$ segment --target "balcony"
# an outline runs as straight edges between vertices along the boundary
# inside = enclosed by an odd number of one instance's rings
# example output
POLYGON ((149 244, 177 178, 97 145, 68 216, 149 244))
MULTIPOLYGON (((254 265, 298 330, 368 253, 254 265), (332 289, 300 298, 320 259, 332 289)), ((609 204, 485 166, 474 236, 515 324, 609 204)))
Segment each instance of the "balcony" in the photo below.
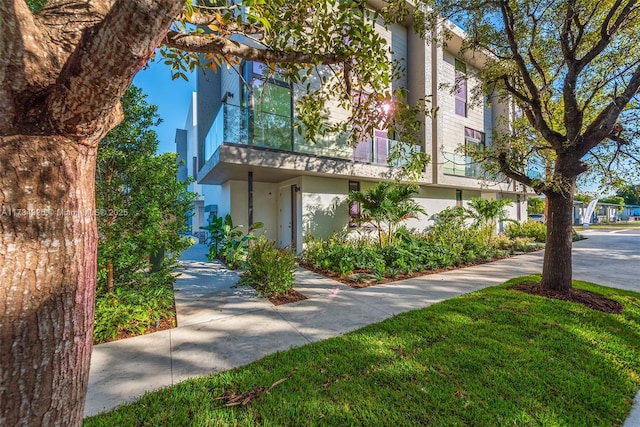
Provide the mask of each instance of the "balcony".
POLYGON ((443 174, 472 178, 484 179, 484 175, 479 163, 474 161, 472 157, 457 153, 449 152, 443 152, 444 163, 443 166, 443 174))
POLYGON ((246 108, 224 103, 220 109, 205 139, 203 154, 203 164, 208 162, 219 147, 225 144, 233 144, 250 146, 285 152, 332 158, 377 165, 383 165, 400 166, 403 161, 395 160, 389 164, 389 158, 393 150, 402 148, 397 141, 378 135, 353 147, 348 144, 346 137, 342 136, 320 139, 314 143, 306 141, 299 135, 294 135, 294 131, 291 118, 264 112, 251 112, 246 108))

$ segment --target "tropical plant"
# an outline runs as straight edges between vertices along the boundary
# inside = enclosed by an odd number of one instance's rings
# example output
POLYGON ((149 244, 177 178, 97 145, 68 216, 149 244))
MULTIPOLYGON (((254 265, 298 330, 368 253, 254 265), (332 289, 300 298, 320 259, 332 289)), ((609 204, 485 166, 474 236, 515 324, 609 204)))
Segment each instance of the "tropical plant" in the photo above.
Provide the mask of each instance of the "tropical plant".
POLYGON ((174 303, 173 289, 165 283, 153 286, 118 287, 112 292, 104 295, 97 299, 95 313, 94 342, 100 343, 116 339, 119 335, 142 334, 149 328, 157 325, 161 320, 169 318, 174 315, 173 307, 174 303))
POLYGON ((208 255, 209 260, 220 258, 226 263, 228 268, 235 269, 240 268, 248 253, 249 243, 257 238, 253 233, 254 231, 262 228, 264 224, 260 222, 253 223, 246 235, 241 231, 242 225, 234 225, 231 215, 227 214, 224 218, 220 217, 214 217, 208 227, 208 229, 211 234, 211 243, 208 255))
POLYGON ((290 249, 280 249, 275 247, 275 242, 266 238, 264 235, 260 235, 248 248, 247 257, 243 267, 244 271, 241 277, 241 284, 253 286, 263 296, 270 297, 285 294, 294 287, 294 272, 297 267, 295 259, 295 253, 290 249))
POLYGON ((485 237, 485 242, 489 245, 493 237, 497 232, 497 226, 498 222, 508 220, 508 214, 505 208, 513 203, 511 199, 498 199, 472 198, 468 203, 467 211, 468 215, 473 221, 473 226, 479 229, 485 237))
POLYGON ((382 247, 386 244, 392 244, 395 231, 402 221, 411 218, 416 218, 419 213, 426 214, 424 208, 411 197, 416 193, 415 187, 407 184, 398 184, 387 182, 381 182, 369 190, 351 192, 349 196, 349 201, 359 203, 360 215, 357 221, 369 227, 377 233, 379 246, 382 247))

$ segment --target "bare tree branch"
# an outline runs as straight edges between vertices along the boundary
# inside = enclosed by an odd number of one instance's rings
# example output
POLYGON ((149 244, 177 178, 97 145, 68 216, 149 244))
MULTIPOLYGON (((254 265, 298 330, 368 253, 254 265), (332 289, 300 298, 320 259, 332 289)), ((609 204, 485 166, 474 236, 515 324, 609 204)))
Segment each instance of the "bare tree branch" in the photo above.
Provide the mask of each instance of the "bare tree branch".
POLYGON ((262 49, 243 44, 214 34, 200 35, 187 35, 174 31, 169 31, 163 43, 167 46, 192 52, 217 54, 249 60, 267 63, 307 63, 321 65, 335 64, 344 62, 349 58, 345 55, 337 54, 323 54, 294 51, 282 51, 262 49))
POLYGON ((497 158, 497 162, 501 172, 506 176, 519 182, 533 189, 538 194, 543 192, 544 188, 544 182, 537 180, 533 180, 523 173, 514 170, 510 167, 510 163, 508 162, 506 152, 501 152, 497 158))
POLYGON ((610 9, 600 28, 600 38, 590 51, 587 52, 580 60, 580 70, 589 63, 602 52, 610 43, 613 38, 622 27, 632 12, 637 3, 637 0, 630 0, 624 7, 612 25, 611 21, 617 12, 623 0, 616 0, 610 9))
POLYGON ((640 64, 634 72, 627 86, 621 95, 616 97, 613 101, 606 106, 590 124, 583 133, 582 144, 576 147, 576 151, 581 157, 587 153, 604 139, 610 136, 612 129, 620 114, 631 98, 637 94, 640 88, 640 64))
POLYGON ((565 139, 562 135, 557 132, 552 130, 544 118, 539 90, 531 76, 525 61, 520 53, 515 31, 514 15, 508 2, 503 0, 500 4, 500 8, 506 33, 510 48, 514 56, 514 60, 523 79, 526 87, 529 93, 530 101, 529 103, 532 123, 539 132, 556 148, 560 149, 565 139))

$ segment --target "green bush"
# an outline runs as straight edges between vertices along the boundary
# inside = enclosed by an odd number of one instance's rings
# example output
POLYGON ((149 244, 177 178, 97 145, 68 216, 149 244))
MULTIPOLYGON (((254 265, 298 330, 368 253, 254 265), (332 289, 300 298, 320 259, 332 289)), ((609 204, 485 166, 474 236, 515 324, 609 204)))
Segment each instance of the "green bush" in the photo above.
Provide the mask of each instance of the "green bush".
POLYGON ((530 237, 517 237, 513 239, 512 247, 514 251, 525 252, 536 248, 536 245, 534 239, 530 237))
POLYGON ((432 244, 437 245, 441 245, 438 252, 441 252, 442 257, 439 262, 440 266, 445 267, 454 266, 464 263, 471 262, 488 258, 492 255, 492 248, 488 239, 482 228, 471 228, 466 222, 467 213, 462 207, 454 207, 443 210, 436 216, 435 223, 431 228, 427 236, 427 241, 432 244))
POLYGON ((253 286, 262 296, 270 297, 286 293, 294 286, 294 272, 297 266, 294 253, 293 251, 286 249, 277 249, 274 242, 262 235, 256 240, 249 247, 246 261, 244 265, 244 272, 241 277, 241 284, 253 286))
POLYGON ((240 229, 242 225, 234 225, 231 217, 228 213, 225 217, 214 217, 208 228, 211 235, 211 244, 209 251, 208 258, 212 261, 217 258, 223 259, 229 269, 240 269, 247 256, 249 243, 255 239, 254 231, 263 227, 263 223, 259 222, 252 224, 247 234, 244 234, 240 229))
POLYGON ((344 276, 351 274, 356 270, 368 270, 377 275, 384 275, 385 263, 383 258, 376 244, 369 239, 361 239, 349 241, 338 235, 334 235, 328 240, 308 237, 305 241, 305 249, 302 255, 302 261, 307 264, 312 265, 318 268, 334 272, 344 276))
POLYGON ((143 333, 162 319, 173 316, 174 301, 172 288, 166 284, 136 288, 116 287, 113 293, 101 293, 96 296, 96 301, 94 335, 94 342, 100 343, 116 339, 119 333, 139 335, 143 333))
POLYGON ((505 229, 505 234, 512 240, 519 237, 532 238, 535 242, 542 243, 546 243, 546 225, 539 222, 528 221, 521 224, 519 223, 513 223, 508 225, 505 229))
POLYGON ((380 280, 386 277, 396 277, 400 274, 407 274, 487 259, 498 254, 493 246, 488 246, 481 231, 469 228, 465 222, 465 211, 461 208, 451 208, 439 214, 435 224, 428 233, 419 233, 400 227, 395 230, 393 242, 381 248, 376 242, 366 238, 348 240, 341 236, 336 235, 327 240, 310 238, 305 239, 305 248, 302 257, 304 263, 345 276, 349 275, 356 271, 368 271, 380 280))

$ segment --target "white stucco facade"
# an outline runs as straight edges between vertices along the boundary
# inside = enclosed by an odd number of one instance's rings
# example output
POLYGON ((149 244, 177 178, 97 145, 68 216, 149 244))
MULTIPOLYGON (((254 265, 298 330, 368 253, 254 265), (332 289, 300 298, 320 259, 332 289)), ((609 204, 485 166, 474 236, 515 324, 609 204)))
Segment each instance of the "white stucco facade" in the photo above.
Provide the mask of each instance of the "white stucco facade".
MULTIPOLYGON (((292 131, 289 145, 270 144, 266 139, 255 145, 251 140, 256 131, 247 131, 246 123, 250 116, 240 107, 249 95, 241 82, 240 75, 256 71, 250 64, 198 78, 198 92, 194 97, 186 127, 189 149, 187 155, 197 158, 187 163, 189 176, 197 175, 198 185, 194 187, 202 196, 202 206, 216 206, 218 215, 231 214, 235 223, 247 227, 251 221, 264 223, 264 233, 283 247, 292 245, 300 252, 307 235, 327 237, 333 232, 349 230, 349 207, 346 201, 351 183, 364 191, 380 181, 392 179, 394 170, 391 166, 355 159, 352 148, 343 141, 332 139, 311 144, 292 131)), ((467 54, 463 57, 458 54, 462 31, 454 28, 454 37, 445 47, 421 40, 410 26, 393 25, 386 29, 379 27, 380 32, 392 48, 394 59, 399 60, 408 72, 392 85, 408 88, 408 103, 414 103, 427 95, 437 113, 423 118, 422 148, 432 159, 419 182, 419 190, 415 198, 428 213, 406 222, 407 227, 422 230, 432 224, 433 215, 448 207, 465 204, 473 197, 507 198, 515 202, 508 209, 511 219, 525 220, 527 194, 522 186, 511 181, 491 182, 479 178, 479 168, 470 165, 457 149, 469 143, 490 145, 493 128, 509 121, 510 108, 495 101, 472 103, 471 94, 477 83, 473 71, 482 65, 478 55, 467 54), (463 115, 460 106, 461 93, 455 89, 459 71, 465 69, 466 103, 463 115)), ((291 104, 304 93, 302 88, 278 86, 277 90, 291 97, 291 104)), ((287 120, 283 118, 283 127, 277 137, 287 142, 287 120)), ((346 113, 337 107, 330 111, 337 118, 346 113)))

